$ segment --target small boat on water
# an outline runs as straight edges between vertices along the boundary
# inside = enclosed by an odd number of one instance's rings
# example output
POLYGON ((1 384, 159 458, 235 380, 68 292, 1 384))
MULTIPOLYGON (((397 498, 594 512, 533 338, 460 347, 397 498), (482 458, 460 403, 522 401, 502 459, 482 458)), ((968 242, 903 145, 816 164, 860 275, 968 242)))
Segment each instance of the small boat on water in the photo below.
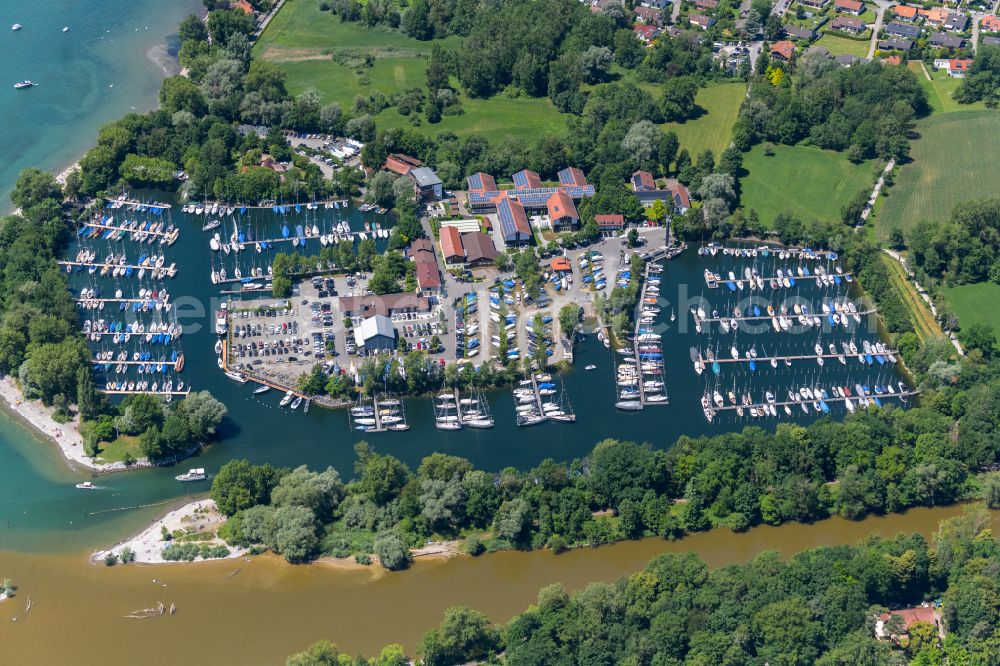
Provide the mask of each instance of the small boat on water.
POLYGON ((285 395, 280 402, 279 406, 283 407, 289 404, 295 396, 294 395, 293 391, 287 391, 285 395))
POLYGON ((32 87, 37 84, 30 80, 24 80, 15 83, 14 86, 15 89, 23 89, 32 87))
POLYGON ((85 481, 74 485, 78 489, 90 490, 97 489, 97 487, 93 485, 93 483, 89 481, 85 481))
POLYGON ((204 468, 191 468, 187 473, 176 476, 175 479, 180 482, 190 482, 199 481, 207 479, 207 475, 204 468))
POLYGON ((598 367, 596 365, 592 364, 585 366, 585 370, 590 371, 594 370, 598 367))
POLYGON ((271 388, 270 386, 266 385, 262 385, 260 386, 253 391, 254 395, 258 395, 266 392, 270 390, 271 388))
POLYGON ((302 398, 298 395, 293 401, 290 406, 292 410, 296 410, 300 405, 302 402, 302 398))

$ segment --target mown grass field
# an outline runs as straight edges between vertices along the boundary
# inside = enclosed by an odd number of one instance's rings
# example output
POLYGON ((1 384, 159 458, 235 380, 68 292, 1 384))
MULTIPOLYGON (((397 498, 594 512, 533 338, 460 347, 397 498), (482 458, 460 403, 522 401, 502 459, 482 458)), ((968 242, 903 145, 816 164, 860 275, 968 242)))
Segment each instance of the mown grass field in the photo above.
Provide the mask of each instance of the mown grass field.
POLYGON ((949 76, 946 71, 940 70, 934 73, 930 68, 923 66, 920 61, 908 61, 908 68, 915 73, 921 85, 926 91, 929 103, 934 113, 946 113, 965 110, 985 109, 985 103, 979 102, 969 105, 962 105, 953 99, 953 95, 961 83, 961 79, 957 79, 949 76))
POLYGON ((929 309, 907 277, 905 271, 899 262, 883 253, 881 258, 888 271, 894 289, 906 306, 911 323, 918 337, 922 341, 929 337, 942 336, 943 332, 938 323, 934 318, 929 309))
POLYGON ((978 323, 987 324, 993 327, 995 332, 1000 332, 1000 285, 990 282, 986 282, 949 288, 944 290, 945 296, 958 318, 960 326, 965 327, 978 323))
POLYGON ((901 166, 876 220, 876 238, 884 241, 896 225, 905 230, 921 219, 946 219, 954 205, 965 200, 997 194, 1000 190, 1000 164, 993 156, 1000 154, 1000 114, 992 110, 981 110, 938 114, 919 121, 915 126, 920 138, 912 142, 910 155, 913 161, 901 166))
POLYGON ((756 210, 762 221, 769 224, 777 214, 787 211, 804 220, 840 221, 840 208, 861 190, 870 190, 874 179, 871 162, 853 164, 846 159, 843 154, 807 146, 774 145, 774 156, 765 156, 762 146, 758 145, 744 156, 744 169, 749 173, 741 179, 743 208, 756 210))
POLYGON ((869 41, 856 40, 844 37, 836 34, 827 33, 813 45, 825 47, 833 56, 846 54, 861 57, 867 57, 870 45, 869 41))
MULTIPOLYGON (((695 102, 707 112, 699 118, 682 123, 665 123, 662 128, 677 133, 681 148, 687 148, 693 159, 707 147, 712 150, 718 160, 719 154, 731 143, 731 129, 737 118, 739 109, 746 93, 746 85, 742 83, 714 83, 700 89, 695 102)), ((659 98, 658 86, 653 96, 659 98)))

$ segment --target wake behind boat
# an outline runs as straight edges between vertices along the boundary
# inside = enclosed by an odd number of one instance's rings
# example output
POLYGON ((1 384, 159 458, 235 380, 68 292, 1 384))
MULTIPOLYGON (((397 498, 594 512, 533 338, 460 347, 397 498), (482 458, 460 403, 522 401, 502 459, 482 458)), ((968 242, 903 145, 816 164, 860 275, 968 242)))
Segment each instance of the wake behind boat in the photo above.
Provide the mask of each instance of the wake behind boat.
POLYGON ((15 83, 14 86, 15 89, 21 89, 28 88, 32 87, 36 85, 33 81, 29 80, 24 80, 15 83))

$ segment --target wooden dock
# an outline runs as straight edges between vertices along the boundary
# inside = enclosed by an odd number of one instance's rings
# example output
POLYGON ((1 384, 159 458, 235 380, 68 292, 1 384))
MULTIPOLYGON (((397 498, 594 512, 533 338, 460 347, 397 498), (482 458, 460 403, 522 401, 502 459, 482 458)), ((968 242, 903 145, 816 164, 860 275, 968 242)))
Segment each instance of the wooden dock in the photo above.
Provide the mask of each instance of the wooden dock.
POLYGON ((79 298, 73 299, 79 303, 148 303, 152 306, 159 303, 167 306, 169 299, 165 300, 160 298, 107 298, 93 297, 91 298, 79 298))
MULTIPOLYGON (((154 273, 159 273, 163 276, 168 276, 171 267, 165 266, 160 267, 152 266, 146 266, 126 264, 109 264, 102 262, 83 262, 64 260, 58 260, 57 264, 64 267, 68 266, 73 267, 84 267, 107 268, 112 271, 115 268, 132 268, 135 272, 144 269, 149 272, 154 273)), ((174 275, 176 275, 176 267, 174 267, 174 275)))
MULTIPOLYGON (((289 208, 294 212, 295 205, 299 205, 302 211, 309 210, 306 205, 313 203, 318 207, 312 210, 327 209, 325 204, 329 203, 332 207, 327 210, 338 210, 350 207, 350 200, 332 200, 315 202, 310 202, 295 204, 282 204, 234 205, 234 213, 238 213, 241 208, 245 208, 249 210, 271 210, 276 206, 283 206, 287 209, 289 208), (341 205, 333 207, 334 202, 341 205)), ((214 204, 226 209, 231 205, 214 201, 206 203, 202 202, 201 205, 207 207, 201 215, 212 215, 208 211, 214 204)), ((218 209, 215 214, 219 215, 218 209)), ((190 214, 197 214, 192 211, 190 214)))
POLYGON ((120 198, 104 197, 105 200, 110 203, 117 204, 113 209, 125 207, 130 207, 134 209, 140 208, 152 208, 165 210, 171 208, 171 204, 156 202, 148 203, 137 200, 126 198, 120 198))
MULTIPOLYGON (((749 412, 751 408, 759 410, 763 407, 772 405, 783 410, 784 406, 795 407, 801 411, 801 405, 807 405, 809 414, 821 414, 822 411, 816 412, 812 403, 842 403, 849 399, 858 407, 862 409, 867 407, 859 402, 863 399, 856 396, 842 397, 832 396, 824 399, 809 400, 804 398, 799 401, 777 401, 769 403, 756 403, 749 405, 737 405, 727 404, 720 407, 713 404, 709 411, 714 415, 719 412, 735 411, 739 408, 749 412)), ((908 398, 919 394, 918 390, 909 390, 904 392, 889 393, 880 395, 867 395, 862 398, 873 404, 874 397, 880 400, 908 398)), ((768 413, 765 418, 772 417, 768 413)), ((780 415, 773 418, 780 418, 780 415)))
MULTIPOLYGON (((756 282, 764 281, 765 286, 769 286, 772 280, 779 282, 778 286, 772 288, 779 289, 786 288, 780 281, 784 279, 795 280, 793 281, 823 280, 827 278, 833 279, 837 277, 844 278, 850 277, 853 278, 853 273, 849 272, 818 275, 813 274, 800 276, 794 275, 786 275, 779 277, 776 275, 768 277, 762 276, 753 276, 756 282)), ((720 274, 718 278, 713 279, 709 279, 706 273, 705 279, 706 285, 710 288, 717 288, 721 285, 730 281, 727 277, 720 274)), ((730 280, 738 287, 751 281, 744 277, 730 280)), ((757 288, 753 286, 750 286, 751 291, 757 288)))
POLYGON ((131 391, 125 390, 118 390, 98 389, 98 393, 109 395, 136 395, 140 394, 180 396, 188 396, 192 390, 188 388, 183 391, 158 391, 154 392, 149 390, 144 391, 136 390, 131 391))
POLYGON ((97 365, 134 365, 138 366, 155 365, 165 365, 173 367, 177 365, 181 361, 138 361, 126 360, 120 361, 111 359, 113 360, 91 360, 91 363, 97 365))

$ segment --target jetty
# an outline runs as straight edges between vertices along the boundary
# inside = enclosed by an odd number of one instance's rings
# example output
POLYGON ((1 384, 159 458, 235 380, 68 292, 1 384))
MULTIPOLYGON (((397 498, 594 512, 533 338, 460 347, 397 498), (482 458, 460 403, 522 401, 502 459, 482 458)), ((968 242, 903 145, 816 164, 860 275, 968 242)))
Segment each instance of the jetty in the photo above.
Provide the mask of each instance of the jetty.
MULTIPOLYGON (((778 401, 740 405, 726 404, 721 406, 713 405, 704 409, 706 418, 711 421, 714 416, 720 412, 741 411, 749 412, 754 409, 758 414, 758 418, 779 418, 763 411, 772 405, 783 410, 785 406, 802 409, 803 404, 806 408, 804 413, 811 414, 817 413, 813 404, 845 403, 849 400, 857 407, 866 408, 876 400, 890 399, 894 398, 904 402, 906 398, 920 394, 918 390, 908 390, 903 392, 885 393, 879 395, 853 396, 841 397, 835 396, 814 400, 803 399, 799 401, 778 401)), ((706 395, 704 399, 711 399, 706 395)))
POLYGON ((107 395, 135 395, 142 394, 178 396, 186 396, 190 394, 191 390, 189 387, 180 391, 164 391, 160 390, 156 391, 146 390, 118 390, 98 389, 96 392, 107 395))
POLYGON ((160 277, 169 275, 172 277, 176 275, 177 270, 175 266, 173 268, 165 266, 160 267, 145 265, 119 264, 100 262, 84 262, 64 260, 58 260, 57 264, 64 267, 99 268, 107 268, 110 270, 115 268, 126 269, 130 269, 134 271, 144 270, 154 274, 158 274, 160 277))
POLYGON ((99 222, 87 222, 81 224, 81 229, 88 230, 106 230, 120 232, 117 238, 121 238, 126 234, 130 234, 130 239, 138 242, 137 236, 141 234, 145 237, 162 237, 168 240, 168 244, 171 245, 178 239, 180 230, 176 228, 171 231, 156 231, 151 229, 147 230, 140 228, 129 228, 126 223, 122 225, 111 225, 99 222))
POLYGON ((829 359, 842 357, 846 359, 856 358, 861 362, 867 364, 866 356, 871 356, 874 360, 875 356, 882 356, 885 362, 893 363, 892 358, 896 358, 898 350, 886 350, 882 352, 877 352, 849 354, 840 353, 834 354, 829 353, 817 354, 801 354, 770 356, 744 356, 737 358, 725 358, 719 357, 712 359, 704 358, 699 352, 699 360, 708 365, 714 362, 719 363, 742 363, 759 362, 768 363, 772 360, 778 362, 802 360, 829 359))
POLYGON ((160 365, 174 367, 178 365, 183 365, 183 361, 152 361, 154 360, 144 361, 122 360, 120 361, 112 359, 108 360, 100 360, 92 359, 90 363, 97 365, 108 365, 151 366, 160 365))
MULTIPOLYGON (((789 313, 770 315, 765 313, 758 316, 722 317, 706 316, 708 317, 699 317, 696 312, 691 312, 693 318, 696 322, 703 323, 713 323, 725 321, 749 322, 764 321, 769 321, 775 317, 783 316, 796 319, 801 315, 789 313)), ((848 313, 841 312, 829 314, 843 314, 863 316, 877 313, 877 308, 872 308, 848 313)), ((817 316, 826 317, 826 313, 811 313, 807 316, 817 316)))
MULTIPOLYGON (((779 283, 771 288, 790 288, 783 285, 783 280, 796 281, 807 281, 811 280, 832 281, 842 278, 849 280, 853 279, 853 273, 849 272, 831 274, 823 273, 824 274, 769 276, 754 276, 754 280, 758 285, 762 284, 769 286, 772 281, 779 283)), ((713 289, 722 284, 732 283, 737 289, 745 285, 749 285, 751 289, 756 289, 750 279, 744 278, 729 280, 719 274, 710 275, 711 271, 706 270, 705 275, 706 286, 713 289)))
POLYGON ((107 202, 109 208, 117 208, 126 207, 137 210, 144 210, 148 209, 161 210, 171 209, 171 205, 167 203, 157 202, 145 202, 135 199, 129 198, 127 194, 123 194, 117 197, 104 197, 107 202))

